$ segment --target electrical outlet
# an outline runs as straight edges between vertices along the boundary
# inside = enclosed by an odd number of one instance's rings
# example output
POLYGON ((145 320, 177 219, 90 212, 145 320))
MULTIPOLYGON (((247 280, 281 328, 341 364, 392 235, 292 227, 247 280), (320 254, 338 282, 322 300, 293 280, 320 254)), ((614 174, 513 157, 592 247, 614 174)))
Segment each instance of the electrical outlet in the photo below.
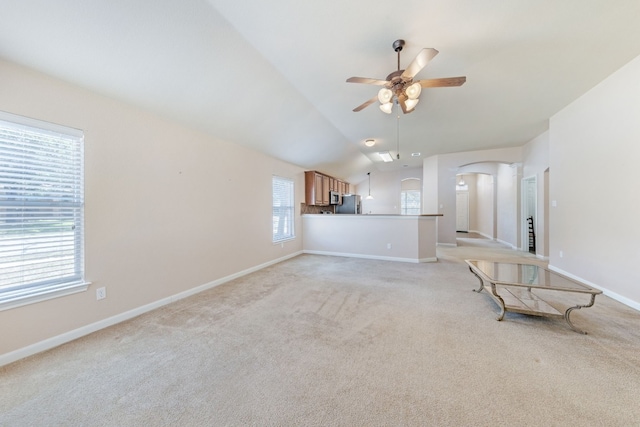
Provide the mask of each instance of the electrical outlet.
POLYGON ((562 258, 563 258, 563 251, 560 251, 559 253, 559 257, 562 258))
POLYGON ((106 289, 105 287, 101 287, 96 289, 96 299, 98 300, 105 299, 106 297, 106 289))
POLYGON ((390 243, 387 244, 387 249, 392 249, 392 244, 390 243))

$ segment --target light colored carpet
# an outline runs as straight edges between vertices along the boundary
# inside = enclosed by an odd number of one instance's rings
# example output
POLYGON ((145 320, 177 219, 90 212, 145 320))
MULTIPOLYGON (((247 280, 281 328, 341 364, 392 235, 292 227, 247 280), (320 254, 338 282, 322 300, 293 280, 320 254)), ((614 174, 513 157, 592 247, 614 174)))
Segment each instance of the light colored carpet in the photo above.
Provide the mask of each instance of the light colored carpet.
POLYGON ((324 256, 303 255, 0 369, 0 426, 404 426, 492 426, 535 425, 640 426, 640 313, 601 295, 593 308, 574 311, 572 321, 590 335, 578 335, 562 321, 508 313, 504 321, 496 322, 497 305, 486 295, 470 291, 479 284, 461 259, 476 258, 540 261, 483 239, 461 239, 459 248, 440 248, 438 263, 410 264, 324 256))

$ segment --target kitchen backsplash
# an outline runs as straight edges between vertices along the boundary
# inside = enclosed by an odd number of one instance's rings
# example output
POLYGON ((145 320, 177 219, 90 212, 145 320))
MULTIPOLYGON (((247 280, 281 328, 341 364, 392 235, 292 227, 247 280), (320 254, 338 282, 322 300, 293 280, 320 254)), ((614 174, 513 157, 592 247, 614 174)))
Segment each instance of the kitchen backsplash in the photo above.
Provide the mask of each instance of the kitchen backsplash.
POLYGON ((331 205, 332 206, 322 206, 308 205, 305 203, 301 203, 301 214, 322 214, 328 212, 332 214, 335 213, 335 206, 331 205))

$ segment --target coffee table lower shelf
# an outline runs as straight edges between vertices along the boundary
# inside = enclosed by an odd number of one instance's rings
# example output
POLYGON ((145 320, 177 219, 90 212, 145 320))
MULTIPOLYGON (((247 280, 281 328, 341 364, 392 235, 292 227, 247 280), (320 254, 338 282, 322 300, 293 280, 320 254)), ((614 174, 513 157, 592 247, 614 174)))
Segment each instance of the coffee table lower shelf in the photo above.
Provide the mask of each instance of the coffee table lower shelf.
MULTIPOLYGON (((564 317, 564 314, 547 302, 531 291, 530 290, 502 287, 500 294, 499 294, 504 303, 505 311, 516 312, 524 314, 537 315, 547 317, 564 317)), ((495 299, 496 295, 491 295, 495 299)))

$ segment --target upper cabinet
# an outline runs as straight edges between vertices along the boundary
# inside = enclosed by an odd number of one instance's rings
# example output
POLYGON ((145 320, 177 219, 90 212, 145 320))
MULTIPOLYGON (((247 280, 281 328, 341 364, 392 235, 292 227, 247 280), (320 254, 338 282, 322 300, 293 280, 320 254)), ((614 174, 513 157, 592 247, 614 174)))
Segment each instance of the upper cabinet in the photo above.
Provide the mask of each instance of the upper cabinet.
POLYGON ((327 175, 314 171, 305 171, 305 203, 309 205, 326 206, 330 205, 330 193, 333 192, 339 193, 341 196, 348 193, 349 189, 349 184, 345 182, 327 175))

